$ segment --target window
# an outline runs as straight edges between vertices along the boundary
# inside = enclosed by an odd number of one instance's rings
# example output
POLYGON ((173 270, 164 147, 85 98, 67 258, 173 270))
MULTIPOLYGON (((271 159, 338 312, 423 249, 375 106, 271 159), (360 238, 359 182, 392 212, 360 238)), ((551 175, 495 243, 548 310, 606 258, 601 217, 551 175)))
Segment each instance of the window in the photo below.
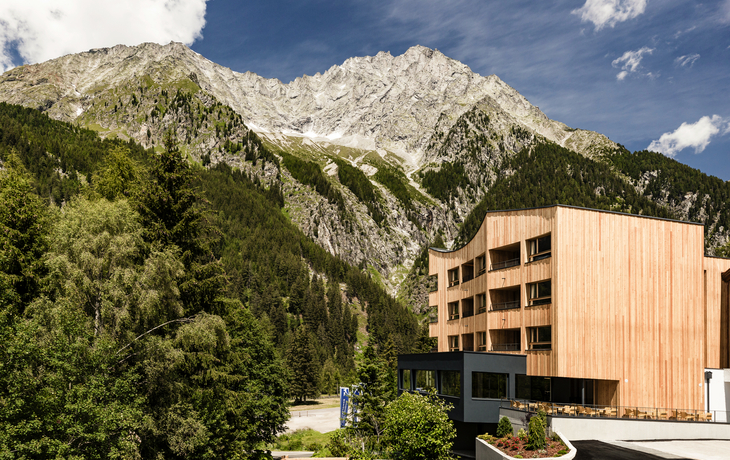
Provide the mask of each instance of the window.
POLYGON ((448 287, 452 287, 458 285, 459 283, 459 268, 454 268, 456 269, 449 270, 448 273, 448 287))
POLYGON ((461 395, 461 373, 458 371, 440 371, 440 385, 441 387, 440 394, 449 396, 460 397, 461 395))
POLYGON ((410 390, 411 388, 411 373, 410 369, 402 369, 401 372, 400 389, 406 390, 410 390))
POLYGON ((528 285, 529 293, 529 306, 551 304, 551 280, 541 281, 543 282, 533 283, 528 285))
POLYGON ((481 331, 483 332, 477 332, 477 350, 480 351, 487 351, 487 338, 486 340, 487 335, 486 331, 481 331))
POLYGON ((551 326, 541 326, 539 327, 534 327, 528 328, 529 349, 534 350, 551 350, 551 326))
POLYGON ((487 293, 484 293, 477 295, 477 301, 478 313, 483 313, 487 311, 486 294, 487 293))
POLYGON ((480 276, 486 272, 486 255, 482 255, 477 257, 475 261, 476 263, 476 276, 480 276))
POLYGON ((449 351, 453 352, 454 351, 459 351, 459 337, 460 336, 457 335, 453 336, 449 336, 448 339, 449 347, 449 351))
POLYGON ((508 374, 489 373, 481 372, 472 372, 472 398, 489 398, 498 399, 507 397, 507 390, 508 374))
POLYGON ((448 319, 451 320, 459 319, 459 305, 458 301, 456 302, 452 302, 448 304, 448 319))
POLYGON ((551 235, 549 234, 539 238, 528 240, 529 257, 529 261, 532 262, 544 259, 551 257, 551 235))
POLYGON ((515 389, 516 393, 515 396, 517 399, 521 399, 537 401, 551 401, 551 380, 549 377, 545 377, 521 375, 516 375, 515 389))
POLYGON ((416 382, 416 390, 427 391, 431 389, 435 389, 436 379, 436 372, 432 370, 415 370, 416 382))

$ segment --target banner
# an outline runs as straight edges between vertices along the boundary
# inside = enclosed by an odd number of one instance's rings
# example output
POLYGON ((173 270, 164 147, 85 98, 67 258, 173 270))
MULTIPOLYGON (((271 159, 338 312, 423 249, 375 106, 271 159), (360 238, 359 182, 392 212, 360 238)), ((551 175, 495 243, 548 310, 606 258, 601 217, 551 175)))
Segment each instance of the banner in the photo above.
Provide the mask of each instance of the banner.
POLYGON ((346 387, 340 387, 340 427, 342 428, 346 427, 348 411, 350 389, 346 387))

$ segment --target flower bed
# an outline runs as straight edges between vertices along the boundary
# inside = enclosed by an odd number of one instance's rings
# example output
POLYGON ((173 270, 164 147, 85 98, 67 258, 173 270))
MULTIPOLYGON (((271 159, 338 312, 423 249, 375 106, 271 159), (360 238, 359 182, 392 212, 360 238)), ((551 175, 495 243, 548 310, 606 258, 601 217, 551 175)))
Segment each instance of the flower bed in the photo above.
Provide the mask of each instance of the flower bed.
POLYGON ((546 438, 546 446, 544 449, 536 450, 527 449, 527 436, 522 437, 514 436, 510 437, 498 438, 488 435, 482 435, 478 437, 510 457, 519 458, 541 458, 560 457, 571 451, 557 435, 552 438, 546 438))

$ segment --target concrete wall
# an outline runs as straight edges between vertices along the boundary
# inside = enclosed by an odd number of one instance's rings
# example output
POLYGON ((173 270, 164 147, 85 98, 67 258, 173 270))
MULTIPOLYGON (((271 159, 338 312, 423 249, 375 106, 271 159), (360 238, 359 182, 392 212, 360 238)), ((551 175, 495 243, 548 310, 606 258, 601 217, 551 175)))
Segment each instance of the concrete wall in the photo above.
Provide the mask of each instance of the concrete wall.
POLYGON ((730 440, 730 424, 705 422, 685 422, 615 419, 609 419, 574 417, 548 417, 554 431, 562 433, 566 438, 573 441, 582 440, 620 440, 629 441, 666 439, 670 440, 721 439, 730 440))

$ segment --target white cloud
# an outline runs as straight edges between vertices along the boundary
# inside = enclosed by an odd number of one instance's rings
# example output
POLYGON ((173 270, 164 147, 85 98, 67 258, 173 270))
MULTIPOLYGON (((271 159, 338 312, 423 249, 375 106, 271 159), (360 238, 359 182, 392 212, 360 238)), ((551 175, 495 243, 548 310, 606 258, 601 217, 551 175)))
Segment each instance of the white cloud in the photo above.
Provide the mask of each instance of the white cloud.
POLYGON ((646 0, 586 0, 584 6, 571 12, 573 14, 580 15, 583 22, 592 22, 597 30, 599 30, 606 26, 614 27, 616 23, 622 22, 636 17, 644 13, 646 6, 646 0))
POLYGON ((0 70, 4 71, 21 63, 13 62, 11 48, 16 48, 24 63, 35 63, 94 48, 113 46, 119 44, 136 45, 142 42, 153 42, 165 44, 171 41, 178 41, 189 45, 199 38, 205 23, 206 0, 3 0, 0 4, 0 70))
MULTIPOLYGON (((620 81, 625 79, 630 74, 638 72, 641 67, 640 65, 643 58, 644 54, 652 54, 654 50, 653 48, 643 47, 641 49, 634 51, 627 51, 620 57, 612 61, 612 67, 619 68, 622 70, 617 75, 617 79, 620 81)), ((652 74, 650 73, 646 75, 652 76, 652 74)))
POLYGON ((696 53, 693 54, 681 56, 675 59, 675 65, 685 67, 692 67, 695 62, 700 58, 700 55, 696 53))
POLYGON ((689 147, 693 148, 696 154, 700 153, 709 145, 711 138, 719 134, 723 135, 730 132, 730 121, 722 118, 718 114, 711 117, 705 116, 693 124, 683 123, 673 132, 664 133, 658 140, 654 140, 646 149, 661 153, 668 156, 673 157, 680 151, 689 147))

